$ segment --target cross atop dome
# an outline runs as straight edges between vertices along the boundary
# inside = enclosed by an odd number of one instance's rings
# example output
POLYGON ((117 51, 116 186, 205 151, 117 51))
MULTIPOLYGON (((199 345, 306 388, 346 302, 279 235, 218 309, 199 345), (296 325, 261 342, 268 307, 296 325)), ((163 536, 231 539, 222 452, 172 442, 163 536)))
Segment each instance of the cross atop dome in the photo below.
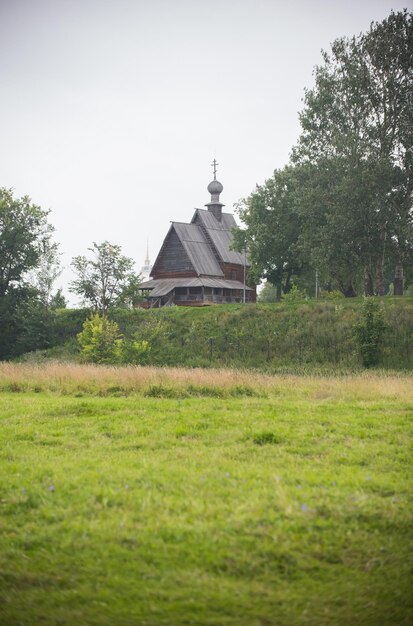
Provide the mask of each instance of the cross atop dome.
POLYGON ((213 181, 210 182, 207 188, 208 192, 211 194, 211 198, 210 202, 205 205, 211 213, 215 216, 218 221, 221 221, 222 217, 222 207, 224 206, 220 201, 220 194, 223 190, 223 186, 216 178, 216 171, 218 163, 214 157, 213 163, 210 165, 213 167, 214 177, 213 181))
POLYGON ((214 179, 215 181, 216 179, 216 166, 219 165, 216 161, 216 160, 214 157, 213 164, 212 162, 211 167, 213 167, 214 179))

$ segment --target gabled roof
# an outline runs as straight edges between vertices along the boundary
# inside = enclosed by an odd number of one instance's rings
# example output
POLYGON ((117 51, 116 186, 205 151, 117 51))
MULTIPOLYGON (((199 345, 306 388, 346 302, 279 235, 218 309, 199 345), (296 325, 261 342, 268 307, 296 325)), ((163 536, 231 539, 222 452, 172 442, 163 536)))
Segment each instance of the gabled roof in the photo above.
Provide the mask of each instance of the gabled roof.
POLYGON ((209 244, 205 238, 204 234, 199 226, 195 224, 190 224, 177 222, 173 222, 172 225, 180 240, 195 270, 198 275, 223 276, 223 273, 213 253, 209 244))
POLYGON ((156 270, 156 266, 161 255, 167 246, 171 231, 175 231, 195 272, 199 275, 205 275, 221 277, 224 275, 210 245, 207 241, 200 226, 195 224, 190 224, 178 222, 172 222, 170 229, 166 237, 160 252, 155 262, 152 271, 152 275, 156 270))
POLYGON ((196 224, 199 221, 205 229, 222 262, 243 265, 244 263, 244 254, 230 249, 232 241, 232 230, 237 227, 235 220, 232 214, 222 213, 222 218, 220 222, 210 211, 197 208, 192 219, 192 224, 196 224))

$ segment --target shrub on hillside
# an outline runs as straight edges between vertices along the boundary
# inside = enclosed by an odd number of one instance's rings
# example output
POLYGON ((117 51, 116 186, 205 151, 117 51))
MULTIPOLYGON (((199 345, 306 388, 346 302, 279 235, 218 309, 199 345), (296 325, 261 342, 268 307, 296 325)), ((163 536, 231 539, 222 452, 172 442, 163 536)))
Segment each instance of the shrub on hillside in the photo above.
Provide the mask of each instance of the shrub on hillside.
POLYGON ((383 334, 387 327, 384 318, 384 313, 382 307, 371 298, 366 298, 363 304, 361 320, 354 326, 354 334, 363 365, 368 368, 377 365, 379 361, 381 346, 383 342, 383 334))
POLYGON ((325 300, 332 301, 344 299, 346 297, 338 290, 334 290, 330 291, 320 290, 320 297, 325 300))
POLYGON ((299 301, 306 300, 307 298, 305 291, 301 290, 297 285, 293 285, 289 293, 284 294, 282 297, 282 301, 284 302, 291 303, 295 303, 299 301))
POLYGON ((82 332, 77 335, 78 342, 81 348, 81 359, 87 362, 110 364, 123 361, 124 346, 124 342, 117 323, 110 320, 97 313, 84 322, 82 332))
POLYGON ((151 346, 149 342, 145 340, 137 338, 135 338, 130 341, 123 340, 122 345, 120 347, 119 357, 123 363, 130 364, 144 364, 148 362, 150 356, 151 346))
POLYGON ((77 335, 78 342, 81 348, 81 359, 86 362, 109 364, 118 364, 122 363, 135 364, 139 364, 147 362, 151 347, 150 343, 147 341, 135 336, 131 339, 125 339, 121 332, 117 323, 97 313, 84 322, 82 332, 77 335))

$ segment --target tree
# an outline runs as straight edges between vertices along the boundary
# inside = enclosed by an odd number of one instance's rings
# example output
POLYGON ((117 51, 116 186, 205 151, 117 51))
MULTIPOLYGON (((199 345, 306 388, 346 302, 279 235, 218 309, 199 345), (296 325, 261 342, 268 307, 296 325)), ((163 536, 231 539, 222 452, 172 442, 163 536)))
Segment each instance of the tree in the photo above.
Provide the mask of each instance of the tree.
POLYGON ((62 272, 60 259, 59 248, 58 244, 46 240, 43 244, 43 249, 37 267, 30 273, 29 278, 32 285, 37 289, 40 298, 44 305, 47 307, 52 305, 57 294, 53 295, 52 291, 54 283, 62 272))
POLYGON ((299 235, 301 227, 299 214, 296 210, 297 168, 288 166, 282 170, 276 170, 272 178, 268 179, 262 186, 257 186, 256 190, 245 200, 240 202, 237 208, 240 218, 247 228, 234 231, 234 249, 242 250, 246 247, 251 265, 251 273, 256 279, 264 278, 277 287, 277 300, 281 299, 281 291, 288 292, 292 285, 291 281, 294 274, 300 273, 303 263, 297 245, 299 235))
POLYGON ((267 303, 273 303, 277 301, 277 291, 275 286, 270 283, 271 282, 266 281, 263 286, 258 295, 258 302, 267 303))
POLYGON ((127 307, 133 307, 138 303, 144 300, 144 298, 140 289, 141 280, 140 275, 131 274, 128 277, 123 290, 120 304, 127 307))
POLYGON ((93 247, 88 250, 93 254, 92 259, 82 256, 75 257, 71 264, 78 276, 70 285, 70 291, 82 296, 84 302, 103 315, 106 315, 108 309, 115 306, 121 306, 131 300, 131 285, 136 287, 138 278, 132 271, 134 263, 132 259, 122 255, 120 246, 111 244, 107 241, 100 244, 93 243, 93 247))
POLYGON ((58 289, 56 293, 50 297, 49 305, 50 309, 65 309, 67 306, 67 302, 65 297, 63 294, 61 289, 58 289))
POLYGON ((18 199, 14 198, 13 193, 10 189, 0 188, 0 359, 9 358, 30 350, 47 346, 51 330, 51 321, 39 296, 39 291, 30 284, 30 272, 39 267, 42 261, 44 250, 52 246, 51 237, 54 229, 48 222, 48 212, 33 204, 28 196, 18 199))
POLYGON ((387 328, 384 318, 383 308, 380 307, 378 303, 367 297, 363 304, 363 308, 361 320, 356 323, 353 330, 363 365, 367 368, 377 365, 379 361, 384 332, 387 328))
POLYGON ((331 157, 320 159, 316 164, 306 163, 300 166, 301 174, 295 209, 300 215, 301 230, 298 238, 297 247, 309 266, 317 269, 321 284, 330 289, 337 288, 347 297, 355 296, 363 282, 363 266, 366 262, 365 257, 374 253, 373 243, 365 237, 370 225, 370 218, 367 210, 369 197, 366 186, 362 184, 364 168, 349 172, 341 158, 331 157))
POLYGON ((0 188, 0 297, 4 296, 15 288, 19 287, 29 271, 39 266, 45 248, 50 247, 51 236, 54 230, 47 220, 49 212, 32 203, 29 197, 25 196, 20 199, 15 199, 11 189, 0 188))
POLYGON ((92 317, 88 319, 84 322, 82 331, 76 336, 81 349, 81 357, 84 361, 105 364, 133 363, 136 364, 144 363, 150 355, 151 347, 149 342, 136 336, 126 339, 120 331, 118 324, 113 320, 95 313, 92 317))
POLYGON ((111 364, 122 360, 123 344, 123 337, 121 334, 117 323, 108 319, 107 317, 102 317, 97 313, 84 322, 82 332, 77 335, 78 342, 81 348, 81 356, 84 361, 89 362, 111 364))
MULTIPOLYGON (((413 179, 413 71, 413 14, 404 12, 393 13, 381 23, 373 23, 368 32, 357 37, 339 39, 334 42, 330 54, 323 53, 323 65, 315 68, 315 88, 306 91, 304 108, 300 117, 302 132, 298 144, 293 152, 293 162, 297 164, 310 164, 314 166, 315 179, 309 179, 308 186, 316 189, 318 173, 323 172, 327 183, 323 188, 334 192, 327 197, 322 188, 319 196, 322 213, 320 222, 326 222, 333 237, 326 237, 322 243, 323 248, 338 251, 336 236, 344 225, 348 226, 342 231, 340 249, 347 254, 353 267, 364 273, 364 290, 367 295, 384 293, 385 277, 391 263, 395 263, 395 294, 403 294, 403 264, 411 262, 413 224, 412 203, 413 179)), ((312 247, 313 255, 318 251, 312 247)))

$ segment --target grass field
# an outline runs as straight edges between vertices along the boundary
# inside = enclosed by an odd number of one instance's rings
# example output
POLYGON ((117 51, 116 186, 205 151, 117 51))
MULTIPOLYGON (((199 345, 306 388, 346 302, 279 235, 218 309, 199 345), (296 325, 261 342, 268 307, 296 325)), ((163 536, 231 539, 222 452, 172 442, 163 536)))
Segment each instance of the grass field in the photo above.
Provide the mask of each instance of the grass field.
POLYGON ((413 376, 366 375, 335 378, 261 376, 246 372, 128 368, 105 368, 50 364, 47 368, 0 363, 0 624, 9 626, 68 625, 204 625, 259 626, 408 625, 413 623, 412 576, 411 440, 413 409, 413 376))

